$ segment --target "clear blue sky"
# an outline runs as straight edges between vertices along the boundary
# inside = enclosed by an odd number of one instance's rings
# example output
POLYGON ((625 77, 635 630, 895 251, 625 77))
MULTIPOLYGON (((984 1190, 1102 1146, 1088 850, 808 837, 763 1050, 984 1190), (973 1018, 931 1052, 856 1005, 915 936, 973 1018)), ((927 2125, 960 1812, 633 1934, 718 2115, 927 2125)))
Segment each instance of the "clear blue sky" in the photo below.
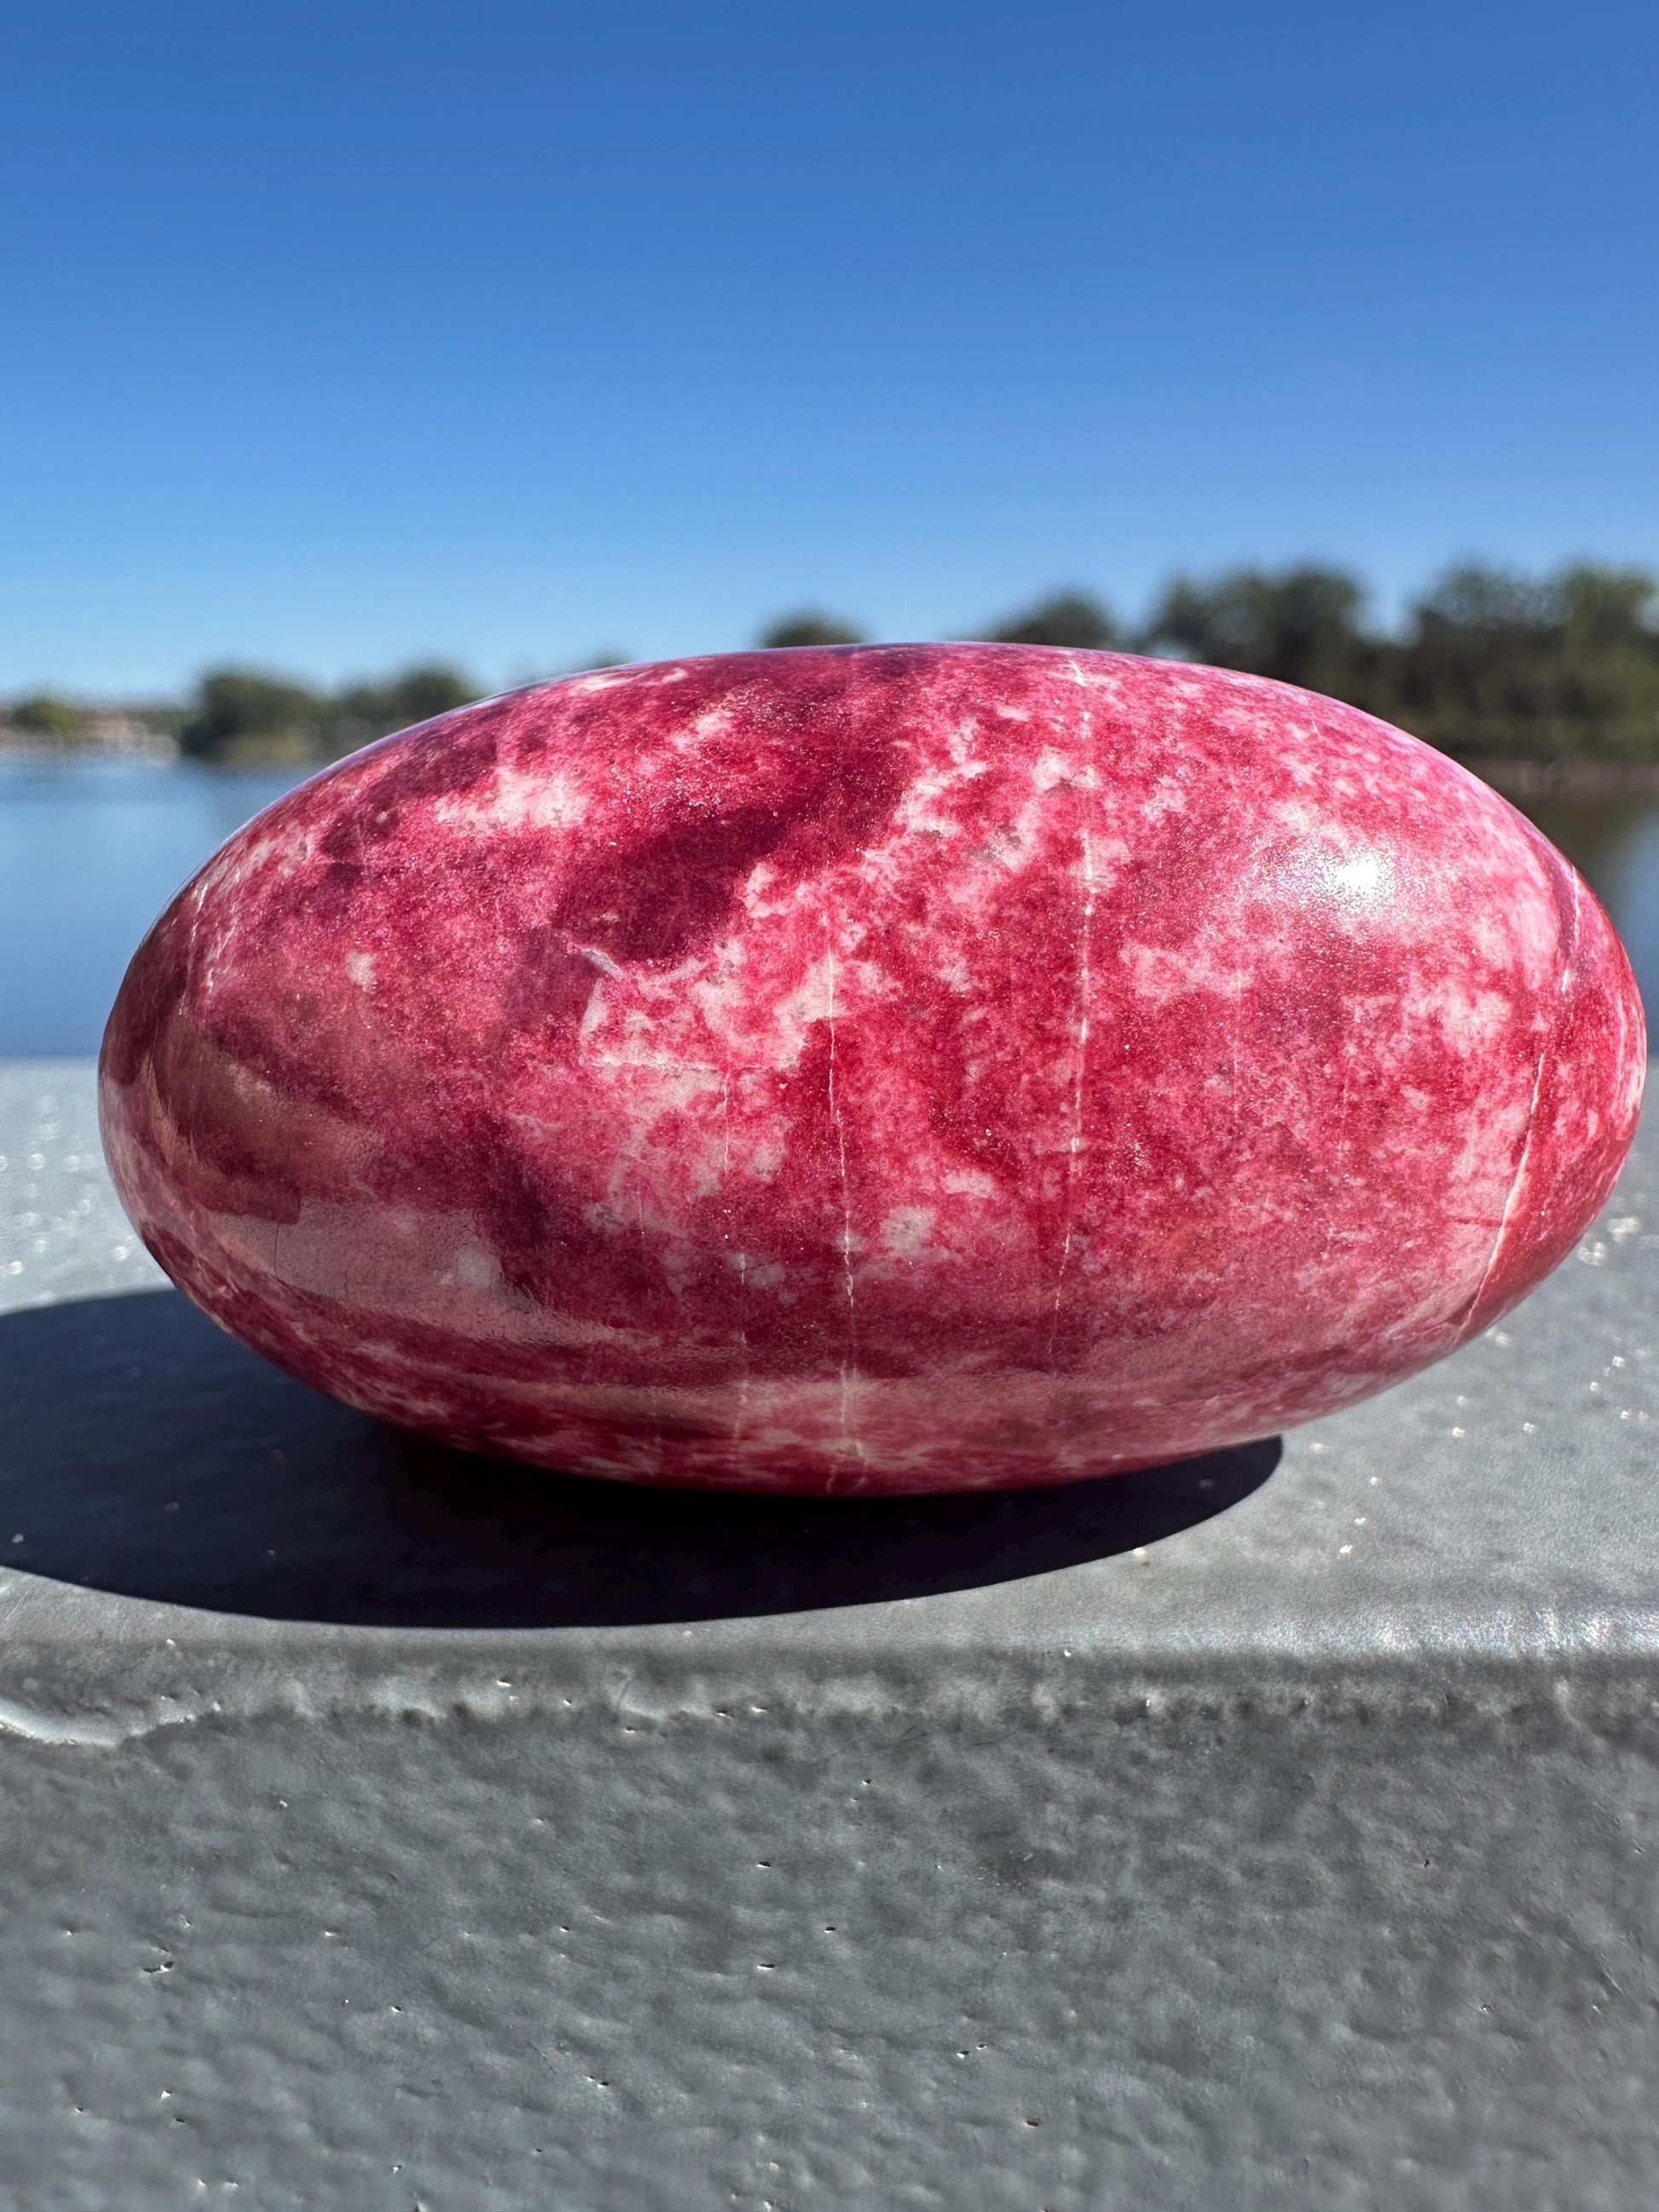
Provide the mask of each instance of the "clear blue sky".
POLYGON ((714 0, 39 0, 12 9, 0 64, 0 690, 45 681, 94 692, 176 687, 207 659, 231 656, 331 678, 440 653, 499 683, 615 647, 635 657, 738 646, 768 614, 821 602, 889 636, 949 634, 1061 582, 1091 586, 1133 614, 1171 569, 1317 553, 1358 565, 1383 605, 1465 550, 1536 566, 1576 552, 1659 559, 1659 13, 1648 0, 1395 0, 1364 9, 1321 0, 850 0, 809 9, 714 0))

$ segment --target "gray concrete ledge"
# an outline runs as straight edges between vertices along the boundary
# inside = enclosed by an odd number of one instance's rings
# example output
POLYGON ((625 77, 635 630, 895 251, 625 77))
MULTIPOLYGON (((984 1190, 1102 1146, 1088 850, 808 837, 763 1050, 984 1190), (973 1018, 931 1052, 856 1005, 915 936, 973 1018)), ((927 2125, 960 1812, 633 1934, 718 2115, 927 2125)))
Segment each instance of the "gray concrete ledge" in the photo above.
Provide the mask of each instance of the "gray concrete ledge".
POLYGON ((1528 1306, 1437 1371, 1271 1448, 1065 1493, 872 1508, 672 1499, 490 1468, 392 1436, 265 1369, 161 1287, 103 1179, 86 1063, 0 1065, 0 1808, 9 1872, 0 2030, 0 2200, 35 2208, 170 2205, 708 2207, 1405 2208, 1593 2212, 1645 2203, 1659 2149, 1659 1484, 1655 1483, 1659 1143, 1644 1138, 1603 1222, 1528 1306))

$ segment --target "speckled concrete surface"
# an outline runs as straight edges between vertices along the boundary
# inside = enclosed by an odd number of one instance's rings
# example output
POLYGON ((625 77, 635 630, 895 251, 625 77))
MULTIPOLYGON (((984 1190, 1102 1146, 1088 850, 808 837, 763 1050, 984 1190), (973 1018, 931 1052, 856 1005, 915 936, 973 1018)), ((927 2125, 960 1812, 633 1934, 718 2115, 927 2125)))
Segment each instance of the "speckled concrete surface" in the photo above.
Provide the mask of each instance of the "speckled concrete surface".
POLYGON ((0 1312, 109 1292, 161 1287, 166 1280, 134 1233, 112 1192, 102 1158, 88 1061, 75 1060, 0 1063, 0 1312))
POLYGON ((0 2201, 34 2209, 233 2204, 423 2208, 1048 2207, 1629 2212, 1647 2201, 1659 2152, 1659 1485, 1653 1480, 1659 1146, 1644 1139, 1603 1221, 1536 1298, 1444 1367, 1287 1440, 1282 1462, 1221 1461, 1153 1494, 1096 1487, 978 1522, 942 1500, 888 1521, 682 1514, 588 1485, 527 1495, 518 1477, 415 1450, 258 1364, 155 1285, 99 1171, 88 1067, 0 1067, 0 1777, 7 1905, 0 1921, 0 2201))

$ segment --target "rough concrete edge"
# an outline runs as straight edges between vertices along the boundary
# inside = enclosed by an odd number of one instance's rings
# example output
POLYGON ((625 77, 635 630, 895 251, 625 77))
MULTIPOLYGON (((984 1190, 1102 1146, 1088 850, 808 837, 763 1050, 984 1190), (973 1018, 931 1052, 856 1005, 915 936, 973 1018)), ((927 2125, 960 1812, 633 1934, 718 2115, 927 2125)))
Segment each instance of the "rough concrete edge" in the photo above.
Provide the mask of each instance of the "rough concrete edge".
POLYGON ((1407 1727, 1417 1731, 1549 1726, 1567 1735, 1659 1731, 1659 1648, 1626 1654, 1360 1657, 1318 1667, 1281 1655, 1222 1655, 1154 1669, 1117 1656, 998 1652, 946 1667, 925 1652, 768 1655, 763 1674, 727 1655, 569 1652, 566 1666, 488 1676, 406 1656, 398 1668, 371 1674, 345 1666, 311 1669, 303 1678, 279 1667, 240 1668, 177 1651, 127 1681, 118 1697, 62 1668, 60 1651, 8 1649, 0 1665, 0 1739, 88 1750, 110 1749, 173 1729, 291 1721, 319 1724, 598 1723, 630 1735, 696 1724, 796 1728, 864 1723, 915 1733, 1051 1730, 1100 1735, 1256 1727, 1316 1732, 1407 1727))

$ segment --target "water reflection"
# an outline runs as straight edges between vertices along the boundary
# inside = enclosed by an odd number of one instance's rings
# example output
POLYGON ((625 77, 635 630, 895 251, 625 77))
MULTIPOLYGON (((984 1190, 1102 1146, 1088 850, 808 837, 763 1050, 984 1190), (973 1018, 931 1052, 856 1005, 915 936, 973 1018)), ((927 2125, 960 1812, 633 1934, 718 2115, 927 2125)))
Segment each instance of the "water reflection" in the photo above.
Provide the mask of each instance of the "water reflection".
POLYGON ((1583 798, 1541 797, 1526 799, 1522 808, 1581 871, 1608 911, 1631 957, 1650 1024, 1659 1022, 1659 793, 1583 798))
MULTIPOLYGON (((92 1053, 131 950, 173 892, 239 824, 299 780, 299 770, 241 771, 182 764, 161 768, 91 763, 52 769, 0 762, 0 1056, 92 1053)), ((1645 1002, 1659 1007, 1659 793, 1638 795, 1527 799, 1523 809, 1582 870, 1610 913, 1630 952, 1645 1002)))

